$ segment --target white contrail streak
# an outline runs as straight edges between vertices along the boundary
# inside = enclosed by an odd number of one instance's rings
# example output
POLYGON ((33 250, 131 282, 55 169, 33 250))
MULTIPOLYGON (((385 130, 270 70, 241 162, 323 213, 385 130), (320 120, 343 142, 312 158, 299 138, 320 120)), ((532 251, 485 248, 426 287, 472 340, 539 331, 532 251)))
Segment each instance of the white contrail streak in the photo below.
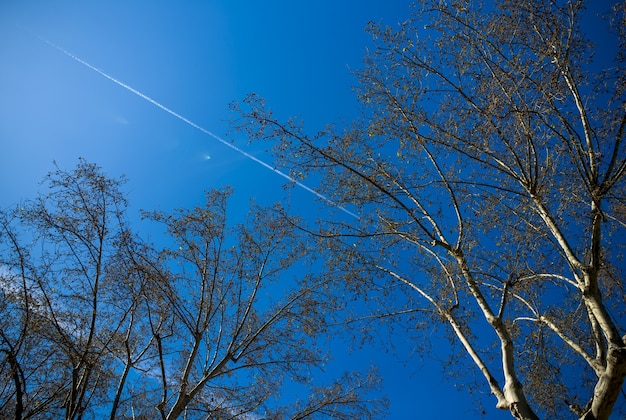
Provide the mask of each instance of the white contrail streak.
POLYGON ((151 98, 128 85, 120 81, 96 67, 90 64, 56 44, 42 37, 38 37, 39 39, 92 70, 147 101, 159 108, 216 140, 246 157, 254 161, 307 191, 349 215, 358 219, 358 215, 337 204, 320 193, 298 181, 287 174, 259 159, 213 133, 163 105, 151 98))

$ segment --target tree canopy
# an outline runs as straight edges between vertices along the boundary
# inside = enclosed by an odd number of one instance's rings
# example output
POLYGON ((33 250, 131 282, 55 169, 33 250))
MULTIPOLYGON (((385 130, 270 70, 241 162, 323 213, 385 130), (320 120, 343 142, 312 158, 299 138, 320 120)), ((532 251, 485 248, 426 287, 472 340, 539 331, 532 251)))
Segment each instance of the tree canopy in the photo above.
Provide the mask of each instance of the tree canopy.
POLYGON ((144 217, 163 226, 168 234, 167 246, 151 245, 128 227, 125 196, 121 189, 123 181, 106 177, 96 165, 81 161, 74 170, 56 169, 43 182, 49 189, 38 198, 0 213, 0 414, 1 418, 182 418, 336 418, 375 418, 384 410, 385 402, 369 393, 379 385, 373 372, 347 374, 326 385, 312 379, 312 373, 326 362, 328 356, 320 346, 331 301, 325 279, 311 269, 313 255, 292 225, 272 211, 254 207, 245 223, 238 225, 227 222, 228 189, 208 191, 204 205, 167 214, 146 211, 144 217), (296 384, 303 391, 281 396, 286 384, 296 384))
POLYGON ((277 159, 294 177, 321 176, 321 193, 361 215, 359 220, 328 219, 315 226, 300 226, 314 234, 330 252, 327 273, 348 296, 360 295, 372 304, 371 318, 403 326, 402 332, 438 324, 450 339, 455 360, 473 364, 483 381, 477 385, 493 393, 495 406, 519 419, 560 418, 607 419, 622 391, 626 368, 624 269, 623 258, 626 217, 625 185, 626 75, 624 68, 626 45, 626 3, 616 1, 601 21, 607 45, 592 44, 583 30, 584 19, 590 19, 587 1, 519 1, 467 2, 419 0, 409 18, 394 28, 372 24, 369 29, 377 46, 365 57, 365 68, 357 73, 362 115, 348 127, 332 126, 311 136, 298 120, 279 121, 258 96, 252 95, 236 108, 235 125, 254 139, 272 140, 277 159))

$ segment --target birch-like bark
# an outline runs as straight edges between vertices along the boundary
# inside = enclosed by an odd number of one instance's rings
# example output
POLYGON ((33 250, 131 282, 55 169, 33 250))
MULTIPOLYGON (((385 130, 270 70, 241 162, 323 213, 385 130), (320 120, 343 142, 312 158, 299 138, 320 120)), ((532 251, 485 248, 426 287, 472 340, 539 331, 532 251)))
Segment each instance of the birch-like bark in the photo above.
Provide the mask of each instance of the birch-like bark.
POLYGON ((528 403, 515 369, 515 359, 514 344, 510 334, 507 328, 500 317, 496 316, 485 298, 468 266, 464 256, 460 250, 455 250, 453 254, 470 290, 471 293, 476 300, 484 317, 491 326, 498 337, 500 344, 501 360, 505 382, 503 390, 505 404, 499 401, 497 407, 503 409, 508 409, 515 419, 539 420, 538 418, 528 403))

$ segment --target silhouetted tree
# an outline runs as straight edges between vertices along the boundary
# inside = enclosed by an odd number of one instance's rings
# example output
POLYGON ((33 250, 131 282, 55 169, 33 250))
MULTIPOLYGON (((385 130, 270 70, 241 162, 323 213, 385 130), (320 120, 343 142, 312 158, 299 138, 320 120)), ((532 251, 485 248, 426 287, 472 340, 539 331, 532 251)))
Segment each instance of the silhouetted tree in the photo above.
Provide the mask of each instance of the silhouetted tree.
MULTIPOLYGON (((324 362, 326 356, 320 353, 313 340, 324 331, 328 299, 325 280, 317 278, 305 258, 311 253, 308 247, 295 233, 293 225, 268 209, 253 208, 245 225, 230 228, 227 222, 227 199, 231 192, 227 189, 208 192, 205 206, 179 210, 170 215, 157 212, 144 214, 147 218, 164 224, 174 242, 172 247, 162 250, 157 259, 146 260, 147 274, 158 287, 170 312, 170 335, 158 337, 157 353, 161 398, 157 405, 163 419, 177 418, 185 411, 202 412, 217 418, 237 418, 262 408, 268 417, 273 412, 292 413, 296 406, 277 411, 264 403, 279 394, 284 377, 300 382, 308 380, 307 370, 324 362)), ((344 412, 359 417, 370 417, 377 409, 375 404, 364 404, 361 396, 352 391, 350 398, 339 398, 331 391, 338 388, 333 385, 328 393, 323 392, 322 404, 316 400, 295 410, 294 418, 300 418, 298 413, 323 414, 328 405, 339 419, 344 412)))
POLYGON ((117 265, 118 250, 129 237, 123 218, 126 202, 119 188, 121 181, 107 179, 92 165, 82 161, 74 171, 68 172, 58 169, 46 177, 45 184, 50 190, 36 200, 28 202, 8 215, 3 215, 2 238, 6 247, 2 255, 2 292, 9 305, 2 308, 3 316, 8 322, 2 329, 2 346, 15 379, 12 387, 4 387, 3 410, 14 408, 16 418, 26 418, 44 414, 68 419, 81 418, 105 401, 114 373, 111 347, 119 334, 123 333, 125 321, 132 311, 124 296, 116 293, 115 280, 108 275, 109 267, 117 265), (17 229, 11 221, 19 221, 21 227, 17 229))
POLYGON ((378 385, 374 376, 349 375, 329 386, 310 390, 316 396, 299 402, 278 400, 285 380, 302 384, 302 390, 317 384, 311 373, 328 357, 317 348, 332 303, 324 279, 314 276, 310 251, 288 222, 266 210, 255 208, 244 225, 227 224, 228 189, 208 192, 206 205, 167 215, 161 212, 145 213, 146 217, 165 226, 172 246, 163 248, 147 244, 131 231, 125 218, 126 203, 121 180, 108 179, 96 165, 81 161, 74 171, 57 170, 47 176, 44 185, 49 189, 38 198, 10 211, 0 212, 0 416, 4 418, 144 418, 240 418, 321 418, 376 417, 384 408, 384 401, 366 397, 378 385))

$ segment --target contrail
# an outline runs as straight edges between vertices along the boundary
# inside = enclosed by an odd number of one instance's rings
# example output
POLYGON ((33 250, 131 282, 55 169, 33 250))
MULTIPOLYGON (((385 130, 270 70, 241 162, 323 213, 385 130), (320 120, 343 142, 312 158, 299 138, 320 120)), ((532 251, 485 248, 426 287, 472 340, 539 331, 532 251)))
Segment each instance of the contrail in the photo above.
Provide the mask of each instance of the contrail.
POLYGON ((213 133, 163 105, 151 98, 128 85, 120 81, 96 67, 90 64, 56 44, 44 38, 37 36, 40 40, 60 51, 71 58, 103 76, 113 82, 151 103, 159 108, 216 140, 246 157, 254 161, 307 191, 356 219, 361 217, 334 202, 320 193, 298 181, 285 173, 243 150, 213 133))

